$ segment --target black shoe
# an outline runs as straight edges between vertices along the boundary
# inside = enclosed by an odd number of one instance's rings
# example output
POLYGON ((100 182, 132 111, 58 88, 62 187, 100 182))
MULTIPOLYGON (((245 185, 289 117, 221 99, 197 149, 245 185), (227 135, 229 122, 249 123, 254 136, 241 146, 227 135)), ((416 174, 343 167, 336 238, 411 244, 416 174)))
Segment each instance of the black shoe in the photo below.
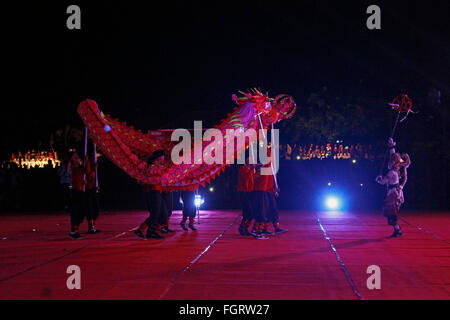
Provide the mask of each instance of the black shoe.
POLYGON ((260 240, 265 240, 270 239, 270 238, 260 232, 252 232, 251 234, 255 239, 260 240))
POLYGON ((138 230, 134 231, 134 234, 140 238, 144 240, 146 239, 146 238, 143 233, 140 229, 136 229, 138 230))
POLYGON ((183 223, 180 224, 181 228, 185 231, 189 231, 188 230, 185 224, 183 223))
POLYGON ((280 228, 278 228, 275 230, 275 234, 278 234, 276 235, 288 232, 288 230, 280 228))
POLYGON ((155 239, 160 240, 165 239, 165 238, 155 231, 148 231, 146 235, 146 238, 149 239, 155 239))
POLYGON ((195 225, 189 224, 188 227, 193 231, 197 231, 197 229, 193 226, 195 225))
POLYGON ((101 230, 99 230, 94 227, 91 227, 89 228, 87 233, 90 234, 96 234, 101 232, 101 230))
POLYGON ((261 233, 264 235, 272 235, 272 232, 271 232, 266 229, 264 229, 261 233))
POLYGON ((169 227, 165 227, 161 229, 161 233, 165 234, 174 233, 175 231, 168 228, 169 227))
POLYGON ((391 238, 395 238, 400 237, 403 235, 401 231, 402 230, 395 230, 391 237, 391 238))
POLYGON ((246 227, 242 226, 240 226, 238 230, 240 234, 240 235, 245 236, 251 236, 251 234, 246 227))
POLYGON ((76 232, 72 233, 73 232, 69 233, 69 237, 76 240, 80 240, 84 238, 78 233, 80 232, 76 232))

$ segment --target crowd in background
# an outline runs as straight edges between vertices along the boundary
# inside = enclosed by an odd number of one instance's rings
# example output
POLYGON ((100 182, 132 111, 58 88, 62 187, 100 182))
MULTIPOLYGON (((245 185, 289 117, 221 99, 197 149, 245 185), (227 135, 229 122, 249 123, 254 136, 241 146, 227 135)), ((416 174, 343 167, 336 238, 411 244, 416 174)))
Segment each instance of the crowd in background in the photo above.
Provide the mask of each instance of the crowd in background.
POLYGON ((280 159, 291 160, 332 159, 336 160, 343 159, 366 159, 371 160, 374 158, 373 154, 372 145, 364 146, 360 144, 345 146, 341 144, 313 145, 315 144, 305 145, 298 145, 296 144, 292 145, 286 144, 288 145, 280 145, 280 159))
MULTIPOLYGON (((66 162, 59 160, 57 152, 51 151, 37 151, 33 150, 25 153, 19 152, 10 156, 10 160, 0 164, 0 210, 35 210, 39 208, 68 209, 68 187, 70 183, 70 176, 67 172, 66 162)), ((343 159, 372 159, 372 146, 366 147, 360 144, 345 146, 341 144, 313 145, 280 145, 280 160, 343 159)))
POLYGON ((32 150, 23 154, 20 151, 16 154, 12 154, 9 162, 15 164, 19 168, 29 169, 34 168, 40 168, 51 167, 55 168, 61 164, 61 162, 58 158, 57 152, 53 151, 38 151, 32 150))
POLYGON ((22 155, 11 157, 11 160, 0 163, 0 211, 35 210, 39 208, 54 209, 67 208, 67 202, 64 198, 62 186, 67 180, 67 175, 63 172, 68 170, 65 164, 57 159, 53 153, 51 158, 49 154, 29 152, 23 156, 22 155))
MULTIPOLYGON (((284 199, 280 203, 289 204, 293 208, 300 205, 308 206, 307 198, 315 199, 317 191, 313 186, 317 185, 319 189, 331 182, 334 186, 339 185, 338 181, 347 182, 353 185, 365 195, 370 195, 367 189, 383 192, 374 181, 383 159, 378 156, 375 160, 371 147, 356 145, 347 147, 335 144, 331 146, 303 145, 283 145, 280 149, 281 164, 279 174, 279 182, 284 186, 281 195, 284 199), (349 159, 337 161, 332 159, 349 159)), ((70 181, 69 176, 58 175, 58 170, 63 172, 64 168, 63 162, 55 167, 50 166, 42 167, 21 168, 16 164, 9 161, 0 164, 0 211, 24 211, 63 210, 67 205, 67 185, 70 181)), ((103 208, 116 210, 131 209, 144 209, 141 189, 134 179, 125 174, 109 161, 104 161, 99 167, 100 185, 102 189, 100 195, 103 208)), ((436 187, 436 178, 441 172, 439 166, 429 166, 426 158, 417 158, 411 168, 411 178, 408 184, 408 196, 415 200, 407 202, 409 206, 417 208, 444 208, 449 198, 442 204, 435 200, 437 194, 442 197, 446 195, 442 188, 436 187)), ((206 190, 207 198, 204 208, 233 208, 233 204, 237 203, 233 192, 237 177, 236 167, 232 166, 226 170, 224 174, 214 180, 212 185, 214 192, 206 190)), ((174 201, 175 207, 179 201, 174 201)), ((360 205, 367 205, 363 201, 360 205)))

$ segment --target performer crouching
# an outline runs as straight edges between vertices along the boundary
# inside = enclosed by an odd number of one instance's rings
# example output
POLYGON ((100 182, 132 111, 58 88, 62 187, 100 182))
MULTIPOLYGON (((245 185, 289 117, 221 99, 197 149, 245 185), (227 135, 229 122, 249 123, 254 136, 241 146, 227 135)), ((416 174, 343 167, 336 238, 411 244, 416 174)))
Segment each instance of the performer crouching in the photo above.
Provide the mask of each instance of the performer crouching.
POLYGON ((383 214, 387 219, 389 225, 393 226, 394 230, 392 237, 398 237, 402 236, 401 228, 398 223, 398 215, 400 208, 404 201, 403 189, 407 181, 407 170, 411 163, 408 153, 401 155, 395 151, 396 144, 391 137, 388 142, 388 145, 390 149, 390 159, 388 165, 389 172, 384 177, 380 175, 376 178, 376 182, 383 185, 387 185, 387 193, 383 207, 383 214), (403 178, 402 183, 400 180, 403 178))
MULTIPOLYGON (((160 222, 167 222, 169 213, 166 201, 167 197, 163 197, 163 192, 158 186, 147 184, 142 187, 147 208, 149 212, 149 216, 140 226, 135 232, 135 235, 143 239, 164 239, 164 237, 159 234, 160 230, 160 222)), ((150 164, 156 165, 164 161, 165 154, 163 150, 159 150, 154 152, 151 156, 143 158, 150 164)))

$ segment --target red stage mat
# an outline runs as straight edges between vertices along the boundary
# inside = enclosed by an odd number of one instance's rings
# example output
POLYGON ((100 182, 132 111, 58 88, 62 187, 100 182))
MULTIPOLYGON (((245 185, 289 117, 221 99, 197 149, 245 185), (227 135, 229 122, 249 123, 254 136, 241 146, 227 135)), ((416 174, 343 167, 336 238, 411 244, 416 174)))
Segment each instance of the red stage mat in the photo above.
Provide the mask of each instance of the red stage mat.
POLYGON ((229 300, 265 299, 270 300, 335 299, 450 299, 450 213, 415 212, 402 214, 403 237, 396 239, 387 238, 393 232, 380 213, 353 212, 325 213, 286 211, 280 213, 281 222, 289 232, 264 241, 240 236, 237 231, 240 220, 238 211, 210 211, 202 213, 198 232, 183 232, 179 226, 180 213, 176 211, 171 220, 171 227, 178 232, 164 240, 140 240, 130 231, 145 219, 147 212, 104 212, 97 224, 103 233, 96 235, 85 235, 85 240, 77 241, 68 239, 69 219, 68 214, 15 214, 0 216, 0 299, 135 299, 194 300, 198 299, 229 300), (66 268, 71 265, 78 265, 81 269, 81 290, 68 290, 66 268), (371 264, 381 267, 381 290, 368 290, 366 283, 368 278, 367 269, 371 264))

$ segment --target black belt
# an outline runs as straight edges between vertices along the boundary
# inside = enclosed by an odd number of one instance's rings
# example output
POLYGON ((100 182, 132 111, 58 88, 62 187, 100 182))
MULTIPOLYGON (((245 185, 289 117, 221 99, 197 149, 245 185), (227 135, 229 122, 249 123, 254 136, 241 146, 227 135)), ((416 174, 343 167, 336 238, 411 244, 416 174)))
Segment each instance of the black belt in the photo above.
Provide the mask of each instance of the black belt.
POLYGON ((388 190, 389 190, 399 187, 399 184, 394 184, 396 185, 388 185, 388 190))

